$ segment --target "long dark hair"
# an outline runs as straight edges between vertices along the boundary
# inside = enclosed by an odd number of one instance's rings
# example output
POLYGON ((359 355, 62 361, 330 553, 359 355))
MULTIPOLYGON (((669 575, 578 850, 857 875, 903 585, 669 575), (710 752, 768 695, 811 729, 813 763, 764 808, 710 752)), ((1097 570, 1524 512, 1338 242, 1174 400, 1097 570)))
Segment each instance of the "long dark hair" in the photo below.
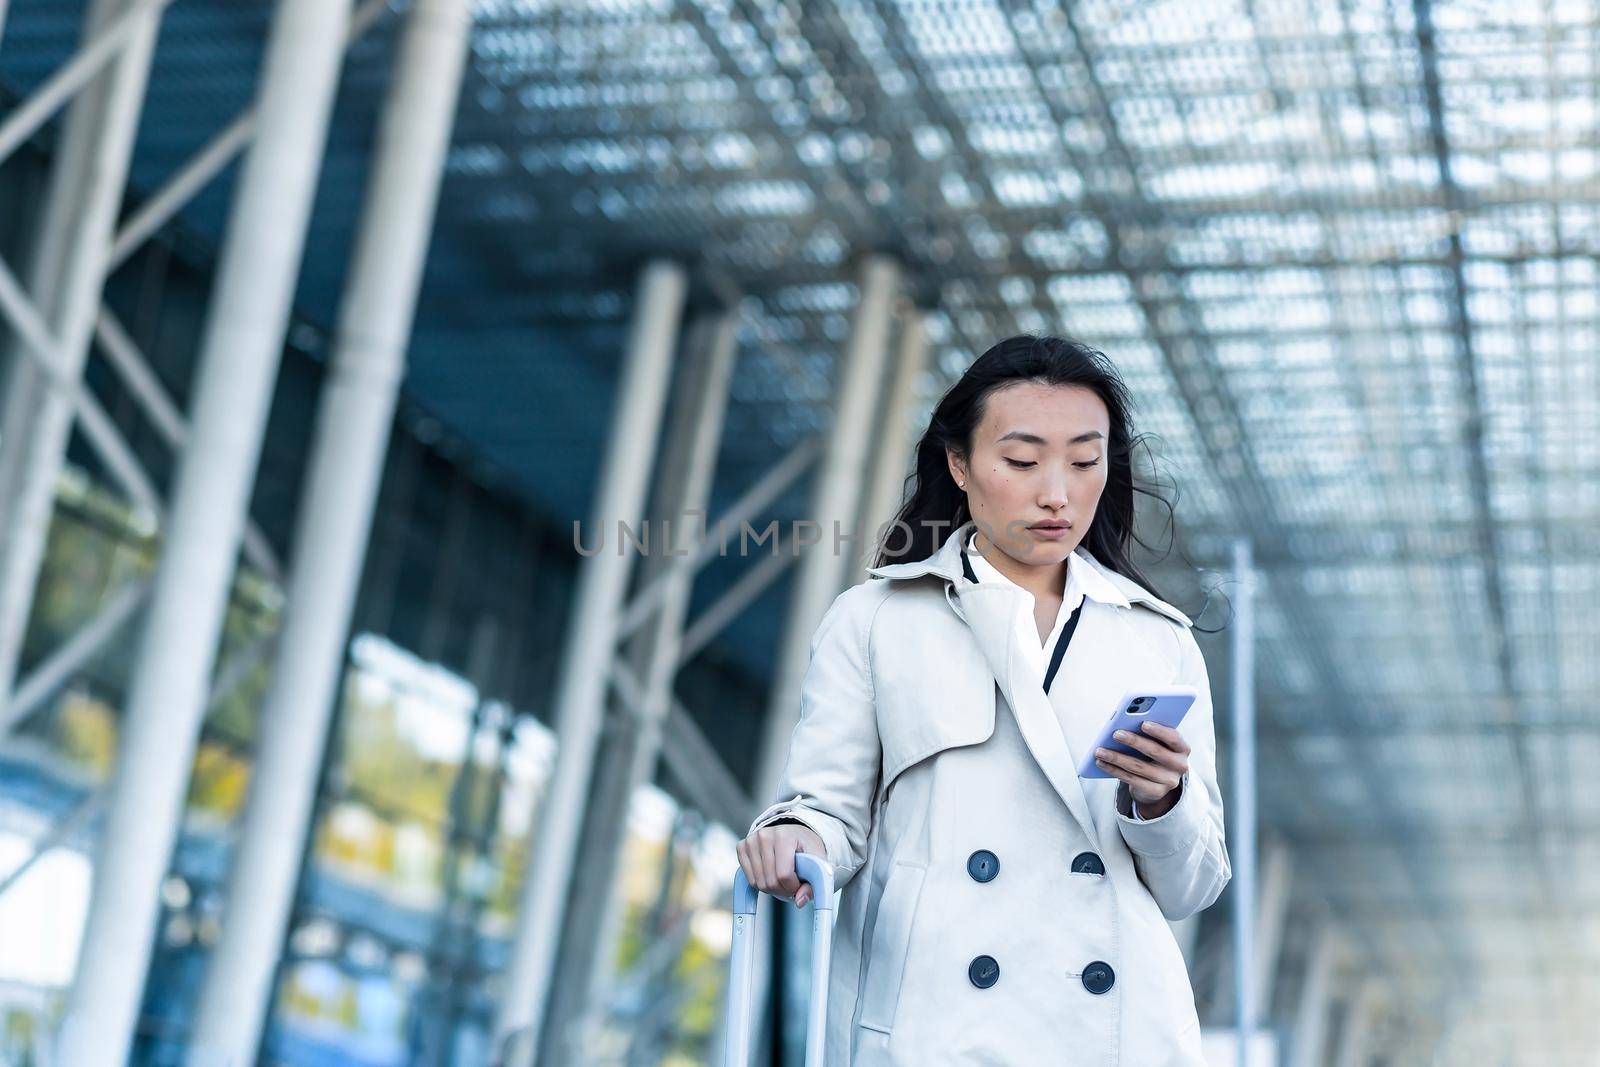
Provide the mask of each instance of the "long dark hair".
POLYGON ((1157 500, 1172 521, 1174 506, 1155 483, 1144 484, 1134 475, 1133 450, 1147 446, 1146 434, 1133 435, 1130 417, 1132 402, 1121 378, 1107 355, 1076 340, 1053 336, 1019 335, 1002 340, 985 351, 941 397, 917 446, 909 496, 878 541, 873 566, 924 559, 933 554, 952 531, 970 519, 965 496, 949 474, 946 448, 965 459, 971 456, 973 432, 982 418, 988 397, 999 388, 1022 380, 1055 386, 1081 386, 1093 390, 1108 410, 1110 431, 1107 447, 1107 482, 1083 544, 1098 561, 1161 596, 1133 562, 1128 551, 1132 542, 1151 548, 1135 531, 1135 493, 1157 500))

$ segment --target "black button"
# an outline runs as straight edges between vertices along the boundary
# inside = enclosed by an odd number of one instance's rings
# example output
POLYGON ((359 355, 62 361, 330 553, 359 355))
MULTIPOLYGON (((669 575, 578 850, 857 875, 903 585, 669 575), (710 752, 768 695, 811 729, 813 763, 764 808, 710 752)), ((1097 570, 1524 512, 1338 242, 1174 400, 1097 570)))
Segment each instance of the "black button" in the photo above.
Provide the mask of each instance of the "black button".
POLYGON ((1115 979, 1114 972, 1110 965, 1103 961, 1094 961, 1087 965, 1082 975, 1082 981, 1086 989, 1093 994, 1103 994, 1113 986, 1115 979))
POLYGON ((967 870, 971 877, 978 882, 987 882, 993 879, 998 873, 999 863, 997 856, 991 851, 980 849, 971 854, 967 862, 967 870))
POLYGON ((1106 872, 1099 856, 1092 852, 1082 852, 1073 858, 1070 869, 1074 873, 1088 873, 1102 875, 1106 872))
POLYGON ((968 973, 971 983, 979 988, 988 988, 995 984, 998 978, 999 970, 997 962, 993 957, 986 955, 979 955, 974 958, 969 965, 968 973))

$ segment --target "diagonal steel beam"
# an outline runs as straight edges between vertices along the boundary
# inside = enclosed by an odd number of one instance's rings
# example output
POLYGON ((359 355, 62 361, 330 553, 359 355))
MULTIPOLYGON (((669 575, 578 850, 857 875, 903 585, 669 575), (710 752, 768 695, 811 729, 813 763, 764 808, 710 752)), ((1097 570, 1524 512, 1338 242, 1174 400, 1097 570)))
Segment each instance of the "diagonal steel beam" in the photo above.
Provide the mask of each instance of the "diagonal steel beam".
MULTIPOLYGON (((158 433, 174 452, 181 452, 188 439, 189 423, 151 369, 147 359, 134 343, 111 309, 103 306, 95 328, 95 336, 108 361, 145 412, 158 433)), ((281 581, 283 566, 265 533, 257 522, 249 519, 243 537, 243 550, 247 561, 271 581, 281 581)), ((119 465, 138 467, 138 460, 112 421, 105 419, 96 446, 106 458, 109 452, 119 465)), ((88 409, 98 406, 91 395, 80 386, 78 401, 79 420, 88 431, 88 409)), ((152 504, 150 509, 159 513, 159 508, 152 504)))
MULTIPOLYGON (((824 443, 822 435, 817 435, 803 441, 746 490, 710 526, 720 534, 732 525, 742 530, 750 519, 763 511, 789 488, 822 454, 824 443)), ((685 554, 674 559, 658 573, 642 578, 639 588, 624 607, 618 627, 618 642, 629 638, 654 615, 672 584, 684 573, 691 577, 709 563, 715 554, 726 549, 719 540, 703 535, 685 554)), ((704 514, 693 510, 687 514, 704 514)))
MULTIPOLYGON (((148 198, 120 227, 113 241, 107 273, 114 271, 140 246, 169 221, 224 169, 248 147, 255 137, 258 117, 257 107, 254 103, 245 109, 148 198)), ((390 8, 390 0, 365 0, 352 14, 346 36, 347 47, 363 37, 390 8)))
POLYGON ((70 811, 46 831, 38 841, 34 842, 32 850, 27 856, 0 879, 0 898, 26 875, 40 859, 66 842, 98 812, 108 791, 106 785, 100 785, 84 795, 70 811))
POLYGON ((147 20, 171 4, 174 0, 142 0, 132 4, 106 25, 100 34, 81 49, 12 113, 0 127, 0 161, 4 161, 69 99, 91 81, 120 51, 147 20))
MULTIPOLYGON (((83 37, 91 43, 82 55, 95 55, 97 45, 125 30, 117 48, 103 50, 108 63, 83 90, 64 117, 43 209, 39 244, 29 272, 27 296, 9 270, 0 281, 6 291, 0 303, 18 322, 22 353, 11 361, 0 431, 0 609, 0 699, 10 694, 46 547, 57 484, 70 437, 83 368, 105 279, 105 255, 122 200, 155 49, 161 9, 145 0, 92 0, 85 11, 83 37)), ((134 465, 113 459, 107 466, 138 498, 152 496, 134 465)), ((85 430, 95 440, 104 441, 109 423, 90 408, 85 430)))
MULTIPOLYGON (((151 480, 106 413, 76 375, 63 368, 68 361, 42 313, 4 261, 0 259, 0 314, 9 319, 47 392, 54 392, 71 406, 82 431, 126 493, 140 506, 158 515, 160 508, 151 480)), ((253 104, 193 159, 116 234, 113 256, 101 272, 106 277, 254 139, 257 109, 253 104)), ((0 128, 0 160, 114 56, 144 24, 139 17, 153 17, 172 0, 149 0, 133 4, 113 18, 89 44, 0 128)), ((187 433, 185 422, 108 306, 102 305, 93 330, 109 361, 170 446, 181 449, 187 433)), ((248 521, 242 538, 246 558, 271 579, 278 579, 282 568, 258 524, 248 521)), ((389 9, 386 0, 365 0, 351 16, 345 36, 346 45, 360 38, 389 9)), ((13 706, 0 715, 0 724, 21 717, 13 706)))
POLYGON ((85 626, 51 652, 17 688, 12 700, 0 710, 0 735, 7 734, 25 721, 86 662, 104 648, 144 601, 151 584, 149 578, 138 578, 129 581, 107 599, 98 612, 85 626))
MULTIPOLYGON (((68 840, 77 829, 99 813, 110 793, 110 785, 107 781, 83 796, 77 805, 36 843, 32 852, 17 866, 0 879, 0 898, 16 884, 39 859, 68 840)), ((243 647, 221 666, 211 691, 210 702, 211 706, 231 694, 261 660, 275 640, 271 635, 243 647)), ((113 605, 115 618, 113 628, 120 625, 149 589, 149 581, 133 582, 119 594, 121 600, 113 605), (124 613, 118 605, 128 606, 130 610, 124 613)), ((43 680, 58 685, 65 681, 65 675, 43 680)))

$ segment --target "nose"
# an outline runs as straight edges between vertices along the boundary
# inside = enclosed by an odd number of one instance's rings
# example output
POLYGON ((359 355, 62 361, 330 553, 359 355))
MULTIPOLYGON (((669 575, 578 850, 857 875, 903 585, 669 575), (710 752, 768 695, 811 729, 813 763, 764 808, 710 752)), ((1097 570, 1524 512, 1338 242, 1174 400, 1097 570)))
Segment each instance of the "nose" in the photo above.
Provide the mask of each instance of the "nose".
POLYGON ((1068 503, 1066 477, 1064 473, 1057 472, 1046 475, 1044 483, 1041 487, 1037 503, 1041 508, 1054 511, 1064 509, 1068 503))

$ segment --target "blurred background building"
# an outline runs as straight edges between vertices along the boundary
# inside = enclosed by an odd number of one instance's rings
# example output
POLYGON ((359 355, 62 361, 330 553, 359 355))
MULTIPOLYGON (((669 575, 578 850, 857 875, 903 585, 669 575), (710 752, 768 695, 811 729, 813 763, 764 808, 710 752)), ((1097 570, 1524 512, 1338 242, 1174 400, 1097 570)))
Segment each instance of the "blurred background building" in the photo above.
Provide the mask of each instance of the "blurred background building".
MULTIPOLYGON (((931 402, 982 350, 1015 332, 1070 333, 1108 352, 1133 390, 1152 477, 1178 487, 1176 517, 1144 515, 1160 590, 1205 628, 1233 848, 1250 872, 1180 934, 1215 1063, 1235 1063, 1234 1034, 1250 1031, 1265 1065, 1590 1065, 1600 1042, 1600 612, 1600 8, 1591 0, 475 0, 0 0, 0 1065, 482 1065, 519 1033, 541 1064, 719 1064, 734 844, 766 796, 818 605, 862 577, 861 559, 765 548, 681 557, 580 553, 573 525, 701 515, 733 524, 887 518, 931 402)), ((799 1064, 807 931, 781 923, 762 1062, 799 1064)))

